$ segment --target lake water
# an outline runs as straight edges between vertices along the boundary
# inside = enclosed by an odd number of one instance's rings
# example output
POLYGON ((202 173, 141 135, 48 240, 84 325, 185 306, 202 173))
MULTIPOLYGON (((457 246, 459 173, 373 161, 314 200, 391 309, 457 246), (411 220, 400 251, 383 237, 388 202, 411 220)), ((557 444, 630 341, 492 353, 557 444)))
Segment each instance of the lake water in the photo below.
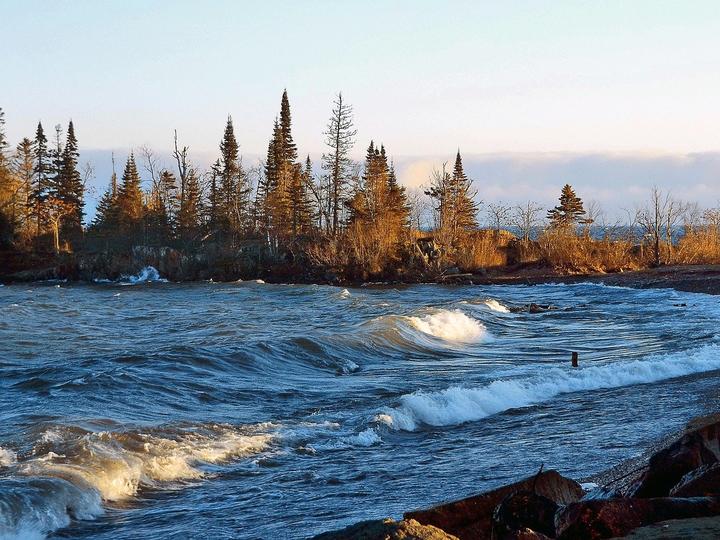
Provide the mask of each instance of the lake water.
POLYGON ((720 308, 717 297, 666 290, 637 290, 589 284, 578 285, 342 288, 249 282, 180 284, 158 282, 152 270, 121 283, 85 285, 53 283, 0 286, 0 538, 166 539, 171 538, 303 538, 364 519, 401 515, 403 511, 473 494, 534 473, 541 464, 578 479, 641 452, 652 440, 681 426, 689 417, 718 408, 720 308), (532 302, 557 307, 544 313, 511 313, 507 308, 532 302), (570 351, 580 352, 580 368, 570 368, 570 351))

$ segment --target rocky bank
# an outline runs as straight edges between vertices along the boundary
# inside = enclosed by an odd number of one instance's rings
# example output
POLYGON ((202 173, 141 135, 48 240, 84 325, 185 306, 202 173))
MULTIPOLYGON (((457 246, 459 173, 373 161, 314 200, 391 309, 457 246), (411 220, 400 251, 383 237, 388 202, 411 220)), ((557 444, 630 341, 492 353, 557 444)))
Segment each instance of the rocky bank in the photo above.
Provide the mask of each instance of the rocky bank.
POLYGON ((720 539, 720 414, 693 420, 683 431, 663 441, 643 455, 586 480, 585 489, 576 481, 564 477, 556 471, 541 471, 518 482, 478 495, 426 509, 406 512, 400 522, 389 519, 367 521, 340 530, 317 535, 314 540, 398 540, 402 539, 433 540, 491 540, 602 539, 626 537, 638 539, 720 539))

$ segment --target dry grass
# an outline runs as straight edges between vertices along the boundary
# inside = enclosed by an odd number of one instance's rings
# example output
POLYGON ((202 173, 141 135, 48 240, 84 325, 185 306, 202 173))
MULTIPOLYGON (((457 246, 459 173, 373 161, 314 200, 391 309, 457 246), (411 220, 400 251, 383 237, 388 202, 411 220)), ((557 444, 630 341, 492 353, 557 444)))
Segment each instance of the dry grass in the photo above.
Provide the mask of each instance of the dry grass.
POLYGON ((548 265, 559 271, 576 273, 595 272, 612 272, 637 269, 643 264, 634 253, 633 244, 626 240, 611 240, 607 238, 600 240, 595 240, 586 235, 576 235, 574 231, 563 229, 547 229, 540 237, 538 241, 542 261, 548 265))
POLYGON ((716 264, 720 263, 720 230, 716 227, 712 226, 708 226, 697 229, 686 231, 685 235, 679 240, 670 255, 670 260, 676 264, 716 264))

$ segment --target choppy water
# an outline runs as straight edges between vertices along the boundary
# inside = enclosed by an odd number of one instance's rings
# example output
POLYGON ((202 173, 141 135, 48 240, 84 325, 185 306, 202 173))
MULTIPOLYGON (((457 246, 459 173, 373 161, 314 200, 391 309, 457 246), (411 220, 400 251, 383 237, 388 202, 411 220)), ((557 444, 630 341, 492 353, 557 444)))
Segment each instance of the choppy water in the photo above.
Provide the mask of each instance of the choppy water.
POLYGON ((369 517, 398 516, 405 510, 471 494, 535 472, 541 463, 575 477, 589 475, 641 451, 650 441, 681 426, 687 418, 718 406, 720 308, 716 297, 665 290, 635 290, 587 284, 535 286, 364 288, 346 290, 323 286, 266 285, 261 283, 199 284, 150 283, 128 278, 123 283, 11 285, 0 288, 0 538, 302 538, 369 517), (539 314, 509 313, 507 308, 531 302, 553 304, 559 309, 539 314), (581 368, 569 367, 570 350, 580 351, 581 368))

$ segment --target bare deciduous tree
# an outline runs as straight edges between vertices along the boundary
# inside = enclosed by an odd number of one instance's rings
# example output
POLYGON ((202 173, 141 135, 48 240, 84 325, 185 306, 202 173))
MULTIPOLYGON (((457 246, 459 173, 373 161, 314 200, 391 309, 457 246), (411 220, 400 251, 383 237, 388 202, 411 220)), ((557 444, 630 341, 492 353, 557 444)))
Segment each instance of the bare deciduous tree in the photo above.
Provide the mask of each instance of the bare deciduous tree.
POLYGON ((525 242, 529 242, 533 229, 541 223, 541 216, 543 211, 543 207, 533 201, 529 201, 524 204, 515 206, 512 216, 512 225, 518 229, 521 239, 525 242))
POLYGON ((486 212, 490 226, 497 232, 498 232, 509 223, 512 215, 512 207, 501 202, 497 203, 488 203, 486 212))

